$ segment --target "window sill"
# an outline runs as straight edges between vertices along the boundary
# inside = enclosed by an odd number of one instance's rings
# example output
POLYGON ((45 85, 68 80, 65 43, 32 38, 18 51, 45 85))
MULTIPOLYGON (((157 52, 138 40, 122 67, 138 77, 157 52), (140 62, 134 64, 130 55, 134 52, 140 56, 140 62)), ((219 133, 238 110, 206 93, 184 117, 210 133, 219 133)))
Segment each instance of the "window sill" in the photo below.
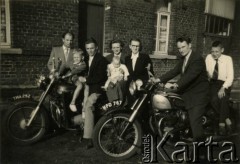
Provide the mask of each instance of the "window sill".
POLYGON ((203 33, 205 37, 206 36, 214 37, 225 38, 229 38, 231 36, 226 36, 220 35, 209 33, 203 33))
POLYGON ((155 59, 163 59, 176 60, 177 58, 177 56, 169 55, 164 54, 161 54, 157 55, 149 55, 150 58, 155 59))
POLYGON ((0 52, 2 53, 0 54, 22 54, 22 49, 18 48, 1 48, 0 52))

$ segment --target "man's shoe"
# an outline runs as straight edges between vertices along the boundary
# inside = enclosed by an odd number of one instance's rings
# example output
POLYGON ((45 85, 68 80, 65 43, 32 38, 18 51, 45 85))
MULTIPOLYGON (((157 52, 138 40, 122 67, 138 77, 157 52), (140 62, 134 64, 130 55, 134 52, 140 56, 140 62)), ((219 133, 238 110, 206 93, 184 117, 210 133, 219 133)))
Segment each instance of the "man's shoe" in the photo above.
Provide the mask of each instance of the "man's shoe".
POLYGON ((92 139, 89 139, 83 138, 81 142, 81 147, 85 147, 83 148, 88 149, 93 148, 93 146, 92 139))
POLYGON ((231 134, 233 130, 232 129, 232 125, 226 125, 227 134, 231 134))
POLYGON ((219 126, 219 135, 222 136, 226 135, 226 131, 225 126, 219 126))
POLYGON ((93 146, 92 139, 90 139, 87 144, 85 148, 88 150, 89 149, 93 148, 93 146))

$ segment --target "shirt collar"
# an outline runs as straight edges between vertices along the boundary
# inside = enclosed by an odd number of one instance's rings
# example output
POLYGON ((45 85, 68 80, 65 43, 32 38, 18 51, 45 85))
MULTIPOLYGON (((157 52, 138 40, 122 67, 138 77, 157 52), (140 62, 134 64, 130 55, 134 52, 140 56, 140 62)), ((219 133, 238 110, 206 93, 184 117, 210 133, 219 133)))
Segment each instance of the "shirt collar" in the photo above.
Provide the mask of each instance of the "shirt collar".
POLYGON ((64 46, 62 46, 64 51, 71 49, 69 48, 68 48, 63 45, 64 46))
POLYGON ((192 52, 192 50, 190 50, 190 51, 185 57, 186 60, 188 60, 192 52))
MULTIPOLYGON (((217 57, 219 63, 220 60, 220 63, 223 59, 223 54, 221 54, 221 55, 218 59, 217 57)), ((214 60, 215 62, 216 58, 215 60, 211 54, 212 60, 214 60)))
POLYGON ((139 53, 135 54, 133 54, 131 55, 131 59, 136 58, 140 57, 139 56, 139 53))

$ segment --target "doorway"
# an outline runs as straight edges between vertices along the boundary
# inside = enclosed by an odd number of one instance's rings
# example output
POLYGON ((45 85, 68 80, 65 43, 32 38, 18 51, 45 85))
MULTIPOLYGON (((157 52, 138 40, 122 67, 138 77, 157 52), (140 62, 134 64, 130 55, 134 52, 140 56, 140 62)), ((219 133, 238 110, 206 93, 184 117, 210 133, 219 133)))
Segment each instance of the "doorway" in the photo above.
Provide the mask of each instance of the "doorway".
POLYGON ((97 4, 85 2, 80 2, 79 5, 79 46, 84 49, 85 45, 84 44, 86 40, 87 39, 93 37, 97 41, 99 45, 98 44, 101 53, 103 53, 103 44, 104 24, 104 5, 102 4, 97 4))

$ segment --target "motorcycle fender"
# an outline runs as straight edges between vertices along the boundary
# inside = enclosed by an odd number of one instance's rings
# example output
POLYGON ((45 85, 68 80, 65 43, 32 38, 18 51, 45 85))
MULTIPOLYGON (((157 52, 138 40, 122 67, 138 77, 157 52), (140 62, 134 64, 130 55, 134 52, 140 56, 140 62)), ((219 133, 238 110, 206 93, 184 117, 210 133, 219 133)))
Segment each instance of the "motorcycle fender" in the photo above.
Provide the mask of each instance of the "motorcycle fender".
POLYGON ((14 104, 20 101, 25 100, 30 101, 34 101, 33 96, 32 95, 27 93, 22 93, 24 94, 21 94, 14 96, 10 98, 10 102, 14 103, 14 104))
POLYGON ((113 108, 104 113, 104 115, 108 115, 120 113, 124 113, 128 114, 132 113, 132 110, 131 110, 127 108, 121 107, 116 107, 118 108, 113 108))

